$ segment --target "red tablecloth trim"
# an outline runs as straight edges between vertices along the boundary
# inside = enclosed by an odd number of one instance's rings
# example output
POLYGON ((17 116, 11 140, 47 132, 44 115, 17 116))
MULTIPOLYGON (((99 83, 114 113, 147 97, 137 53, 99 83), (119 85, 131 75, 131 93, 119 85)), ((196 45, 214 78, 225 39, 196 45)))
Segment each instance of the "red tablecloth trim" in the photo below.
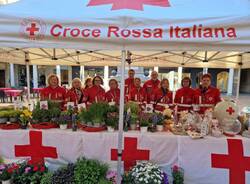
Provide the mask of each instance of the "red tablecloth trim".
POLYGON ((37 129, 45 129, 58 128, 59 126, 57 124, 48 122, 41 122, 43 123, 33 124, 32 123, 32 128, 37 129))
POLYGON ((0 125, 0 129, 7 130, 20 129, 21 128, 20 124, 16 123, 11 123, 9 124, 2 124, 0 125))
POLYGON ((106 131, 106 126, 98 127, 91 127, 84 125, 78 125, 79 128, 84 131, 89 132, 97 132, 106 131))

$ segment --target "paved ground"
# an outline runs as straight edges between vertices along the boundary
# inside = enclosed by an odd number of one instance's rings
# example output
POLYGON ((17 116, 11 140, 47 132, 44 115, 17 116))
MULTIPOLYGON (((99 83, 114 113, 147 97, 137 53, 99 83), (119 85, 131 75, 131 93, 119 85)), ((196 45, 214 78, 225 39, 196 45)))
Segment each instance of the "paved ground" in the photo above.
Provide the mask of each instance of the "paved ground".
MULTIPOLYGON (((250 106, 250 94, 240 94, 239 101, 238 100, 239 109, 241 109, 246 106, 250 106)), ((13 106, 13 104, 9 103, 0 103, 0 107, 13 106)), ((232 97, 232 99, 235 99, 235 97, 232 97)), ((223 95, 224 98, 226 95, 223 95)), ((27 104, 27 102, 24 103, 27 104)), ((37 100, 32 100, 35 101, 37 100)))

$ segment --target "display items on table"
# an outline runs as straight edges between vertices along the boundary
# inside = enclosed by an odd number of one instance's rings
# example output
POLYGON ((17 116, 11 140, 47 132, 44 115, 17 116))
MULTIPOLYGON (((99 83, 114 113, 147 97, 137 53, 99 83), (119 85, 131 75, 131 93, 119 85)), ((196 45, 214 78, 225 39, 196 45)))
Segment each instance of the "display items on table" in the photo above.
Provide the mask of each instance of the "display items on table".
POLYGON ((118 128, 119 114, 119 110, 117 106, 108 104, 110 105, 107 113, 107 117, 105 121, 105 123, 107 127, 108 132, 114 132, 114 130, 118 128))
POLYGON ((137 130, 137 126, 139 123, 139 116, 137 114, 133 113, 132 112, 130 119, 130 129, 133 130, 137 130))
POLYGON ((71 123, 72 119, 72 118, 68 111, 63 111, 63 113, 62 111, 58 120, 58 123, 60 127, 60 129, 65 130, 67 129, 69 124, 71 123))
POLYGON ((18 168, 17 164, 16 163, 8 164, 2 164, 4 163, 0 164, 0 180, 1 180, 3 184, 11 184, 12 177, 14 170, 18 168))
POLYGON ((141 133, 144 133, 148 131, 148 127, 150 127, 151 123, 151 119, 150 119, 152 115, 152 113, 146 113, 142 112, 140 115, 140 129, 141 133))
POLYGON ((154 113, 152 114, 150 120, 151 118, 151 123, 152 123, 150 127, 149 128, 151 132, 155 132, 156 130, 159 131, 163 131, 164 127, 163 129, 164 120, 164 116, 160 113, 154 113))
POLYGON ((22 129, 26 129, 28 125, 31 120, 32 116, 32 112, 27 109, 25 109, 22 111, 21 112, 19 119, 20 124, 22 129))
POLYGON ((167 108, 163 111, 164 123, 164 130, 167 131, 172 131, 172 129, 174 125, 174 121, 173 110, 172 110, 168 108, 167 108))
POLYGON ((20 128, 19 119, 21 112, 20 110, 16 110, 12 108, 5 108, 0 110, 0 128, 3 129, 9 130, 12 129, 18 129, 20 128))
POLYGON ((60 113, 61 113, 59 104, 54 102, 48 101, 48 106, 44 105, 41 105, 39 101, 32 112, 32 119, 31 124, 32 128, 42 129, 57 128, 58 126, 56 123, 58 117, 59 119, 60 113))

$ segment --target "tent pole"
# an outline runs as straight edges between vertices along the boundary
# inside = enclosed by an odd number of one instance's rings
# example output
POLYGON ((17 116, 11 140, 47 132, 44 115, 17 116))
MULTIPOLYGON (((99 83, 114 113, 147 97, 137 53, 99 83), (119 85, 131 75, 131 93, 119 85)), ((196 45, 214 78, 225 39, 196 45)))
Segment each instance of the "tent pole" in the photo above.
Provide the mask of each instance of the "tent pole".
POLYGON ((122 50, 121 55, 122 53, 121 62, 121 79, 120 94, 120 98, 119 115, 119 123, 118 140, 118 158, 117 171, 118 175, 117 179, 117 183, 120 184, 122 179, 122 162, 121 158, 122 156, 122 152, 123 134, 123 129, 124 111, 124 101, 125 97, 124 93, 125 79, 125 72, 126 54, 126 50, 122 50))
POLYGON ((28 107, 30 110, 30 104, 31 106, 30 101, 30 67, 29 63, 30 61, 29 60, 28 53, 25 53, 25 60, 26 68, 27 82, 27 95, 28 107))
POLYGON ((242 66, 243 62, 242 64, 243 56, 241 55, 239 55, 239 60, 240 60, 238 64, 239 64, 238 73, 237 80, 237 84, 236 99, 236 100, 237 105, 239 101, 239 97, 240 85, 241 71, 242 66))

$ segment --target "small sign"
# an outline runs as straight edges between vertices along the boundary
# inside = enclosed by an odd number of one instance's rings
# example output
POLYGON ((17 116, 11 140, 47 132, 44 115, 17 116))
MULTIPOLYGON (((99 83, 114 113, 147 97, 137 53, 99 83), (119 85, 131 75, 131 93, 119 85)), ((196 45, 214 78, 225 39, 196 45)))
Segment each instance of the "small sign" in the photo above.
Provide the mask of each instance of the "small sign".
POLYGON ((40 109, 43 109, 48 110, 48 101, 40 101, 40 109))
POLYGON ((74 102, 67 102, 67 110, 75 108, 74 107, 74 102))
POLYGON ((144 110, 145 113, 153 113, 153 104, 146 104, 146 106, 144 110))
POLYGON ((78 104, 78 110, 80 111, 84 109, 86 109, 86 104, 84 103, 80 103, 82 104, 78 104))

